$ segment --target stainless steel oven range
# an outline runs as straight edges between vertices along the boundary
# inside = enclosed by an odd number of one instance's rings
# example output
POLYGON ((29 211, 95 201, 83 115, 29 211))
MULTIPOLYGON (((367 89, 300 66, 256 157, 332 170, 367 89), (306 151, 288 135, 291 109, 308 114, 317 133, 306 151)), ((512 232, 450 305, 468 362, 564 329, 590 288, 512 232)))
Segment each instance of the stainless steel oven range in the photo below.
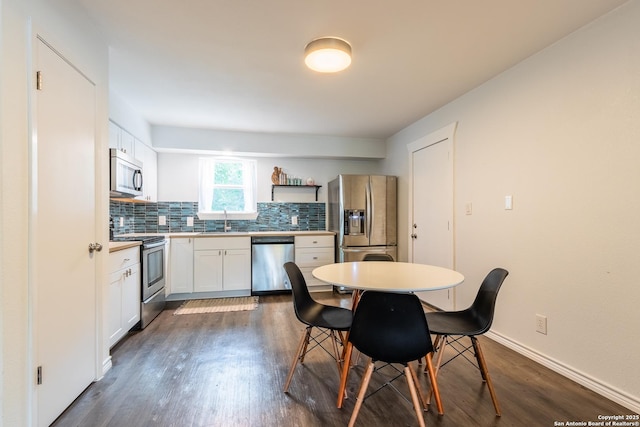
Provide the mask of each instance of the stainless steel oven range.
POLYGON ((141 319, 140 326, 142 330, 165 308, 165 282, 166 276, 165 255, 166 241, 163 235, 148 235, 144 236, 118 236, 114 237, 114 241, 142 241, 141 253, 141 319))

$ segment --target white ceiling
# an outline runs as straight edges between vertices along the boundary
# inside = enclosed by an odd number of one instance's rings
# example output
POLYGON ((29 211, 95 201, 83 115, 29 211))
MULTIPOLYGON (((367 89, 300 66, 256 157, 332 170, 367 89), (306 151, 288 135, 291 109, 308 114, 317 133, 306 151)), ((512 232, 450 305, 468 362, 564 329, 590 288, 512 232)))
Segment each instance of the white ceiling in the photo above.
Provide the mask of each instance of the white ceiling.
POLYGON ((326 0, 321 2, 300 0, 75 0, 82 5, 103 29, 111 44, 110 71, 111 89, 151 124, 259 132, 386 138, 619 5, 628 0, 326 0), (330 75, 313 72, 304 67, 303 50, 308 41, 321 36, 337 36, 350 41, 353 52, 353 64, 345 72, 330 75))

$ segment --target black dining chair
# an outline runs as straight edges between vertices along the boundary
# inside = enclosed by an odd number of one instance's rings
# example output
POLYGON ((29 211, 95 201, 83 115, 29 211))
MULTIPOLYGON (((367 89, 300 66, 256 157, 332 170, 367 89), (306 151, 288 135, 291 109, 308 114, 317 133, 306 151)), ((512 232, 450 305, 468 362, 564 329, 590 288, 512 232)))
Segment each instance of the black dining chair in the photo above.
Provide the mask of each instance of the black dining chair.
POLYGON ((437 350, 436 371, 436 376, 440 368, 459 356, 464 355, 467 351, 472 352, 475 358, 483 380, 487 385, 497 416, 501 416, 501 411, 480 344, 477 337, 487 332, 492 325, 498 292, 508 273, 507 269, 495 268, 485 277, 471 306, 465 310, 449 312, 430 312, 425 314, 432 334, 436 336, 434 343, 437 350), (442 360, 445 349, 448 345, 457 353, 443 364, 442 360), (470 338, 470 345, 460 341, 466 337, 470 338))
POLYGON ((424 426, 422 397, 415 372, 409 363, 425 356, 427 368, 439 411, 442 411, 437 383, 431 357, 433 347, 427 322, 422 305, 415 294, 392 293, 373 291, 364 291, 355 312, 349 336, 349 342, 363 354, 371 358, 364 374, 349 425, 353 426, 363 403, 369 382, 374 371, 376 361, 384 362, 388 364, 402 364, 416 414, 420 426, 424 426))
POLYGON ((343 332, 347 332, 351 328, 352 318, 352 311, 348 309, 319 303, 312 298, 309 292, 304 278, 298 266, 292 262, 283 264, 292 290, 294 311, 298 320, 307 326, 301 338, 294 358, 284 385, 284 392, 287 393, 297 365, 304 363, 305 355, 314 348, 320 348, 332 355, 336 362, 339 376, 342 368, 343 352, 338 349, 338 345, 343 346, 345 340, 343 332), (332 347, 331 352, 322 345, 326 340, 330 340, 332 347))
POLYGON ((370 254, 366 254, 363 258, 363 261, 389 261, 393 262, 394 261, 393 257, 389 254, 383 253, 368 253, 370 254))

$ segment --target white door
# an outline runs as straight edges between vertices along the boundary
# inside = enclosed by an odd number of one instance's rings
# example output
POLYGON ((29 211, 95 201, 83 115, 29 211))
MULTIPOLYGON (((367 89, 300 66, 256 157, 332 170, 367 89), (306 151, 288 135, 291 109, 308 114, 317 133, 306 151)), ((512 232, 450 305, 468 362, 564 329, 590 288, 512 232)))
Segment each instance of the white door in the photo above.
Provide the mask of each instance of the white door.
MULTIPOLYGON (((411 181, 411 196, 412 200, 410 252, 414 263, 428 264, 454 269, 453 200, 453 136, 439 131, 411 144, 410 151, 412 172, 411 181)), ((426 302, 444 310, 453 310, 455 303, 455 293, 453 289, 419 292, 419 297, 426 302)))
POLYGON ((92 83, 42 41, 38 40, 35 47, 35 65, 41 76, 41 86, 35 93, 35 132, 32 159, 31 251, 30 270, 34 293, 32 313, 34 320, 34 370, 41 366, 41 384, 34 386, 37 402, 37 426, 47 426, 95 379, 97 355, 96 296, 96 257, 102 256, 96 252, 89 254, 88 245, 95 242, 96 230, 95 216, 96 206, 95 183, 95 87, 92 83))

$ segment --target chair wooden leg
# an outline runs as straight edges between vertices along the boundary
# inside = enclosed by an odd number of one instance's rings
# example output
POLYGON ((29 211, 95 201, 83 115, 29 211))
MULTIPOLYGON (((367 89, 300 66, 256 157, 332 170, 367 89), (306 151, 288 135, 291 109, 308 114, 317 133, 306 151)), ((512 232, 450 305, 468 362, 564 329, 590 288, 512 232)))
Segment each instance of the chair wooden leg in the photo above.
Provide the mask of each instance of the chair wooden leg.
POLYGON ((348 376, 349 371, 351 364, 351 357, 353 349, 353 346, 351 342, 347 342, 343 364, 338 395, 337 402, 337 408, 342 408, 343 403, 346 392, 346 387, 348 376))
POLYGON ((304 347, 305 351, 307 346, 310 334, 310 327, 307 327, 301 338, 298 346, 292 363, 285 383, 283 391, 287 393, 295 370, 298 362, 302 363, 301 360, 301 355, 304 347))
POLYGON ((425 356, 426 365, 429 375, 431 386, 429 396, 433 393, 436 403, 437 410, 440 415, 444 415, 444 411, 439 390, 437 379, 437 373, 433 366, 432 359, 432 354, 430 353, 425 356))
POLYGON ((362 380, 358 395, 356 399, 355 405, 348 426, 353 427, 357 418, 359 412, 363 402, 368 385, 374 369, 374 361, 370 360, 362 380))
POLYGON ((331 339, 334 358, 335 359, 339 375, 340 377, 341 372, 342 362, 342 358, 341 353, 338 348, 337 341, 337 335, 335 331, 331 329, 330 334, 330 339, 331 339))
POLYGON ((482 374, 482 376, 486 383, 489 390, 496 413, 497 416, 501 416, 501 411, 493 385, 489 374, 487 365, 479 342, 476 337, 472 336, 471 339, 478 364, 482 374))
POLYGON ((306 329, 306 337, 303 349, 299 356, 300 358, 300 363, 303 364, 304 362, 305 355, 307 354, 307 349, 309 344, 312 331, 313 327, 309 326, 306 329))
POLYGON ((428 409, 428 405, 426 401, 426 399, 419 384, 419 381, 415 370, 409 363, 407 366, 410 370, 414 383, 416 386, 416 390, 421 403, 423 408, 426 410, 428 409))
MULTIPOLYGON (((442 360, 446 346, 448 342, 448 336, 442 336, 438 335, 435 342, 439 342, 439 348, 434 345, 434 348, 437 348, 437 356, 436 363, 434 369, 434 374, 433 378, 436 378, 439 372, 441 366, 442 360)), ((427 403, 430 404, 431 396, 434 391, 432 387, 428 394, 427 399, 427 403)), ((429 369, 427 364, 425 367, 425 373, 429 369)))
POLYGON ((421 427, 425 427, 424 422, 424 417, 422 414, 422 406, 420 406, 420 400, 418 396, 417 390, 418 384, 414 383, 413 377, 415 374, 408 365, 404 367, 404 374, 407 379, 407 383, 409 386, 409 390, 411 393, 411 399, 413 402, 413 407, 416 412, 416 416, 418 419, 418 424, 421 427))

